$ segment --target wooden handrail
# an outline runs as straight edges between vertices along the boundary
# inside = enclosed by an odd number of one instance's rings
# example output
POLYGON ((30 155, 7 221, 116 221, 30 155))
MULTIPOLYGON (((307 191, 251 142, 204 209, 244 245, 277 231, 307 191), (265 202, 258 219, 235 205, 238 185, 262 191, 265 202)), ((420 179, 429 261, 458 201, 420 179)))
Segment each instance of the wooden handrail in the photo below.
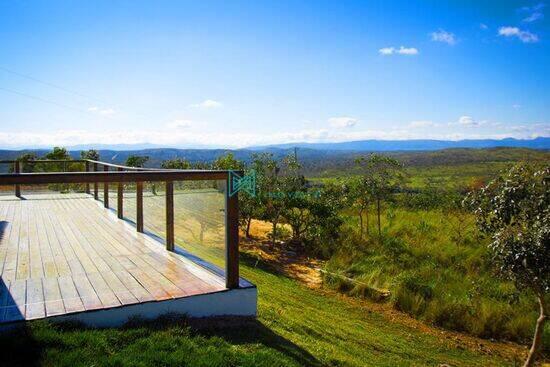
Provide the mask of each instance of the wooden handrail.
POLYGON ((89 160, 81 159, 74 159, 69 160, 65 159, 37 159, 35 160, 0 160, 0 164, 13 164, 14 162, 33 163, 62 163, 66 162, 77 163, 83 163, 89 160))
POLYGON ((226 180, 228 176, 229 171, 221 170, 191 170, 151 171, 133 171, 83 172, 26 173, 12 174, 0 174, 0 184, 6 185, 25 184, 75 183, 110 182, 164 181, 215 180, 226 180))

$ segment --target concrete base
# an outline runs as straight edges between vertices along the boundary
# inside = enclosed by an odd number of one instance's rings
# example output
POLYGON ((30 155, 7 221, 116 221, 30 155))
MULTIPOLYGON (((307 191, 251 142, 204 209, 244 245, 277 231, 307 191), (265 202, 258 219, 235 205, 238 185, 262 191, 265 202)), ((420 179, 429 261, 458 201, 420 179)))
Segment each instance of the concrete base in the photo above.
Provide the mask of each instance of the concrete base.
POLYGON ((244 316, 255 317, 257 313, 257 287, 249 287, 212 293, 162 301, 154 301, 112 308, 48 317, 47 319, 54 322, 76 321, 92 327, 117 327, 122 325, 133 318, 153 319, 165 314, 184 314, 191 317, 234 316, 244 316))

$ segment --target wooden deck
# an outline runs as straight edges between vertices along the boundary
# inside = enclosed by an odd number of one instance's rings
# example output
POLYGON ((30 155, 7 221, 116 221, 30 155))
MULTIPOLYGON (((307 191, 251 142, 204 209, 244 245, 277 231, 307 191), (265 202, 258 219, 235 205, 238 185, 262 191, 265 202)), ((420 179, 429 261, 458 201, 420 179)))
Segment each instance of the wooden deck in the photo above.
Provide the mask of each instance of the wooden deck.
POLYGON ((0 323, 116 308, 144 303, 151 303, 219 292, 226 291, 224 278, 200 266, 184 256, 166 250, 163 244, 149 235, 136 232, 135 227, 123 220, 86 194, 67 194, 63 195, 28 195, 21 199, 13 197, 0 197, 0 323))

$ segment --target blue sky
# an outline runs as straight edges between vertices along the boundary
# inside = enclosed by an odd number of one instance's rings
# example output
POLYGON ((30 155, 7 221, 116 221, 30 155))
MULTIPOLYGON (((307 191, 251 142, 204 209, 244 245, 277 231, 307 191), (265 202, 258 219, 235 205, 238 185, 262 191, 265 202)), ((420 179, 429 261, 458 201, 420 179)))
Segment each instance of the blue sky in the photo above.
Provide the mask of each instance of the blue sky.
POLYGON ((230 1, 4 1, 0 2, 0 148, 98 143, 109 144, 149 143, 182 147, 230 147, 298 141, 340 141, 366 139, 400 139, 423 138, 446 139, 550 136, 550 4, 536 1, 230 1))

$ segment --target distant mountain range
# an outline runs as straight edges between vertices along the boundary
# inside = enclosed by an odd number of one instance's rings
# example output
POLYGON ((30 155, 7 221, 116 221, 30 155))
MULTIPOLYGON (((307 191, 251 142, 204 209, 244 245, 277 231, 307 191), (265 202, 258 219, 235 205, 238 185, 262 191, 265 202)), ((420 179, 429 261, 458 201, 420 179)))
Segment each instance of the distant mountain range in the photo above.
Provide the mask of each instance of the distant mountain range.
MULTIPOLYGON (((453 148, 483 148, 506 147, 515 147, 550 150, 550 137, 540 137, 533 139, 517 139, 513 138, 495 139, 439 140, 422 139, 404 140, 363 140, 343 142, 312 143, 304 142, 287 143, 247 147, 239 149, 228 149, 201 145, 184 147, 180 146, 164 146, 150 143, 128 144, 83 144, 65 147, 71 151, 76 151, 92 149, 107 151, 138 151, 159 149, 177 151, 185 150, 194 152, 207 150, 218 151, 273 151, 277 149, 284 149, 303 148, 326 151, 373 152, 408 151, 430 151, 453 148)), ((51 149, 51 147, 42 147, 30 147, 22 149, 9 149, 14 151, 19 150, 29 150, 38 151, 51 149)))
POLYGON ((263 150, 277 148, 275 149, 305 148, 319 150, 364 152, 365 151, 429 151, 453 148, 484 148, 507 147, 519 147, 537 149, 550 149, 550 137, 540 137, 533 139, 522 139, 508 138, 499 140, 493 139, 465 140, 452 141, 446 140, 431 140, 427 139, 411 140, 366 140, 332 143, 289 143, 264 146, 250 147, 246 149, 253 150, 263 150))
MULTIPOLYGON (((294 143, 238 149, 184 149, 160 147, 148 144, 130 145, 85 145, 68 147, 69 152, 74 159, 80 158, 80 151, 93 148, 98 150, 101 160, 119 164, 123 164, 130 155, 148 156, 149 160, 146 165, 150 167, 159 167, 163 160, 178 158, 184 158, 192 162, 211 162, 220 156, 228 152, 232 152, 238 160, 250 161, 254 153, 267 152, 273 154, 274 158, 279 159, 290 154, 294 154, 296 149, 301 162, 307 165, 314 164, 341 164, 345 161, 352 161, 357 154, 363 154, 371 152, 385 152, 389 154, 398 156, 405 161, 416 162, 421 155, 424 160, 441 160, 440 156, 445 157, 444 162, 461 161, 471 161, 475 156, 475 161, 483 161, 483 155, 495 153, 500 149, 512 148, 516 155, 524 155, 523 149, 517 148, 526 148, 550 151, 550 138, 543 137, 530 140, 509 139, 497 140, 470 140, 452 141, 430 140, 397 140, 393 141, 375 140, 370 140, 336 143, 294 143)), ((42 157, 51 149, 0 150, 0 160, 13 160, 25 153, 33 152, 42 157)), ((3 165, 0 169, 2 172, 7 166, 3 165)))

